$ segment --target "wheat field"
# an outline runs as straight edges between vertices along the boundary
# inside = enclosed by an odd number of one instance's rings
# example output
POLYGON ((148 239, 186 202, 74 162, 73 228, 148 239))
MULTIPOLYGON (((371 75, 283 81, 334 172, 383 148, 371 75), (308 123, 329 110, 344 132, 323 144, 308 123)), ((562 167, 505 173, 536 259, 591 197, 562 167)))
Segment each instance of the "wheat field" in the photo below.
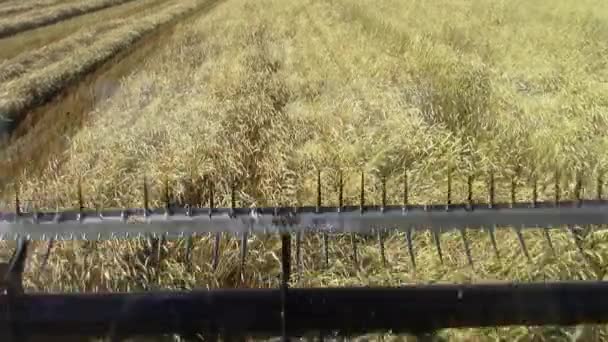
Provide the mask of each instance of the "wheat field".
MULTIPOLYGON (((205 6, 204 1, 137 1, 120 6, 163 6, 158 10, 133 13, 110 23, 103 20, 46 45, 36 46, 0 62, 0 113, 26 117, 14 136, 2 144, 0 172, 7 207, 17 181, 22 197, 42 207, 75 207, 77 184, 81 179, 87 206, 140 206, 143 198, 142 178, 155 179, 155 204, 160 204, 161 181, 168 177, 175 197, 189 197, 193 180, 210 176, 217 188, 219 205, 228 205, 229 184, 234 177, 239 178, 239 206, 316 203, 316 170, 322 170, 324 204, 337 204, 338 171, 345 172, 345 203, 358 204, 360 171, 366 172, 366 199, 372 205, 380 202, 380 178, 388 178, 388 201, 400 205, 403 173, 407 171, 411 186, 410 202, 444 202, 448 169, 455 170, 454 201, 466 199, 466 176, 474 175, 475 201, 487 200, 487 175, 495 173, 500 201, 510 200, 508 188, 515 176, 519 200, 531 200, 531 179, 537 179, 540 199, 553 199, 555 172, 559 169, 562 198, 572 198, 576 177, 582 178, 587 199, 608 191, 601 180, 608 165, 608 2, 598 0, 512 1, 490 0, 311 0, 296 2, 273 0, 224 0, 164 32, 163 38, 141 46, 147 52, 120 65, 121 73, 110 71, 75 88, 89 100, 78 97, 48 107, 29 120, 23 107, 51 87, 64 87, 63 77, 78 79, 91 71, 87 66, 108 51, 135 44, 133 35, 175 16, 173 12, 205 6)), ((556 254, 551 253, 541 231, 523 231, 531 259, 524 257, 514 231, 504 229, 497 233, 501 259, 495 259, 487 232, 468 232, 475 265, 469 266, 459 233, 442 234, 443 264, 438 259, 431 234, 415 235, 417 271, 411 267, 403 234, 391 234, 385 242, 388 266, 383 266, 377 242, 361 240, 359 265, 352 265, 349 240, 337 237, 330 242, 331 267, 322 267, 321 240, 315 236, 305 237, 301 273, 293 286, 384 285, 501 280, 533 281, 606 278, 608 235, 597 228, 586 233, 583 256, 566 230, 551 231, 556 254)), ((147 267, 133 257, 144 247, 141 242, 61 242, 55 248, 45 269, 40 267, 46 247, 39 244, 28 265, 27 288, 46 291, 120 291, 156 287, 167 288, 277 286, 279 241, 276 237, 250 237, 246 271, 240 279, 238 239, 223 240, 219 269, 211 271, 212 240, 198 237, 193 248, 193 270, 185 271, 183 241, 169 243, 160 268, 147 267)), ((473 341, 531 341, 608 340, 606 326, 577 327, 515 327, 492 329, 449 329, 438 333, 438 339, 473 341)), ((404 340, 410 337, 384 335, 384 340, 404 340)), ((48 6, 59 1, 37 1, 48 6)))

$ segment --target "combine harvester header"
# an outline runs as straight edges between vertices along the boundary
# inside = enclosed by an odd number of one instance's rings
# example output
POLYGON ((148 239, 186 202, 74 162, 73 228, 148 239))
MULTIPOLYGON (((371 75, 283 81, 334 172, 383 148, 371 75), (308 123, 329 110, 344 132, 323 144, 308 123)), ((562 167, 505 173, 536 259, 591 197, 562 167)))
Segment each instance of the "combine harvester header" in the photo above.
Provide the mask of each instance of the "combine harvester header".
POLYGON ((333 334, 348 335, 385 331, 421 334, 444 328, 521 325, 567 325, 608 322, 608 285, 604 282, 567 282, 516 284, 419 285, 390 288, 291 288, 292 237, 295 237, 296 263, 300 260, 302 235, 307 234, 322 234, 325 265, 329 265, 328 245, 332 234, 351 234, 352 259, 357 260, 357 234, 376 238, 385 266, 384 239, 390 231, 404 232, 404 244, 409 251, 412 267, 417 268, 412 235, 420 230, 432 231, 438 256, 442 261, 441 232, 459 230, 469 263, 473 264, 467 234, 468 229, 482 229, 488 232, 496 257, 500 257, 494 233, 496 229, 514 229, 523 252, 530 259, 521 229, 542 229, 551 249, 550 229, 568 229, 581 253, 585 253, 579 241, 579 227, 608 225, 608 202, 602 198, 602 180, 598 179, 596 199, 582 199, 582 180, 577 180, 574 201, 562 201, 557 180, 554 202, 538 202, 536 181, 531 202, 516 202, 515 182, 511 182, 510 203, 495 203, 494 176, 488 176, 488 203, 474 203, 471 177, 467 178, 468 194, 465 203, 452 204, 452 175, 448 175, 445 204, 421 205, 409 203, 407 176, 403 181, 403 201, 398 206, 387 203, 386 179, 382 180, 381 205, 366 205, 364 186, 365 178, 362 172, 359 206, 344 206, 342 176, 337 195, 339 206, 333 207, 322 206, 321 175, 317 174, 317 205, 297 207, 240 208, 236 206, 236 188, 232 186, 230 207, 217 209, 211 182, 206 207, 191 205, 177 206, 170 203, 166 182, 164 208, 149 208, 148 187, 144 180, 143 207, 101 210, 84 209, 80 185, 78 191, 79 209, 48 212, 23 212, 17 195, 14 212, 0 212, 0 236, 5 240, 14 240, 18 243, 7 274, 7 294, 0 297, 1 319, 3 331, 18 341, 30 333, 56 335, 68 334, 124 336, 173 333, 188 336, 200 333, 213 338, 220 336, 281 336, 285 339, 315 333, 322 338, 333 334), (189 254, 194 236, 214 235, 213 266, 218 265, 220 241, 224 233, 240 236, 241 264, 246 257, 248 236, 252 234, 279 234, 282 240, 281 287, 276 289, 228 289, 161 292, 94 294, 50 294, 24 293, 21 279, 30 240, 48 241, 50 249, 55 240, 154 239, 161 242, 167 239, 185 239, 189 254))

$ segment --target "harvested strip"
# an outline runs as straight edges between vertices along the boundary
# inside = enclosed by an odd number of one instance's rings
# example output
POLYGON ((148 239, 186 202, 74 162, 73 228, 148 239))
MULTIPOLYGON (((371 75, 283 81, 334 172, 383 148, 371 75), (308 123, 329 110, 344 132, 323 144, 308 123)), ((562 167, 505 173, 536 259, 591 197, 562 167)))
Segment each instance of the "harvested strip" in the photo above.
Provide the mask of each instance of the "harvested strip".
POLYGON ((190 0, 188 1, 180 1, 164 10, 148 16, 126 27, 118 29, 111 35, 107 35, 96 41, 87 48, 79 51, 75 51, 69 59, 65 59, 38 70, 34 70, 20 78, 4 84, 0 96, 0 118, 11 119, 18 119, 20 114, 25 110, 51 97, 66 85, 91 70, 96 66, 132 44, 144 35, 159 26, 169 22, 175 18, 206 4, 198 0, 190 0))
POLYGON ((4 16, 17 13, 24 12, 34 9, 39 9, 54 5, 61 3, 80 1, 78 0, 40 0, 36 1, 30 1, 25 3, 21 2, 15 2, 15 4, 5 5, 0 6, 0 16, 4 16))
POLYGON ((160 3, 169 3, 171 0, 138 0, 111 7, 61 21, 57 23, 26 31, 0 40, 0 46, 4 47, 0 52, 0 60, 7 60, 15 57, 22 53, 29 52, 63 39, 72 34, 80 31, 84 28, 89 28, 97 25, 100 23, 128 17, 135 14, 145 13, 151 10, 156 10, 156 6, 160 3))
MULTIPOLYGON (((109 31, 117 31, 148 13, 140 12, 137 16, 114 20, 110 21, 106 21, 88 30, 74 34, 50 45, 44 46, 34 51, 24 53, 10 60, 0 63, 0 83, 4 83, 21 76, 29 71, 41 69, 49 65, 66 58, 73 58, 69 53, 90 45, 109 31)), ((148 10, 161 10, 165 7, 157 6, 155 7, 149 7, 148 10)))
POLYGON ((0 38, 5 37, 27 30, 47 25, 76 16, 113 6, 133 0, 98 0, 96 1, 89 1, 82 3, 75 3, 63 4, 48 8, 38 10, 34 12, 28 12, 16 17, 8 18, 0 21, 0 38))

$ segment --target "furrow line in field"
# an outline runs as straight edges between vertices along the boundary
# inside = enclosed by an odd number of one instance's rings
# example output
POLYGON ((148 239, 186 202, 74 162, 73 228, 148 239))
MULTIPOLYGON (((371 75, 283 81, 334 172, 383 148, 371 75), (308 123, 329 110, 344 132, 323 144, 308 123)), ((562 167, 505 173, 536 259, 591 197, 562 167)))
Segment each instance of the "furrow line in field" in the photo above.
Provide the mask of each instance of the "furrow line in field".
POLYGON ((6 18, 0 21, 0 38, 7 37, 24 31, 51 24, 70 18, 121 4, 127 2, 137 0, 95 0, 90 2, 80 3, 71 3, 58 5, 54 7, 42 9, 33 13, 29 12, 10 18, 6 18))

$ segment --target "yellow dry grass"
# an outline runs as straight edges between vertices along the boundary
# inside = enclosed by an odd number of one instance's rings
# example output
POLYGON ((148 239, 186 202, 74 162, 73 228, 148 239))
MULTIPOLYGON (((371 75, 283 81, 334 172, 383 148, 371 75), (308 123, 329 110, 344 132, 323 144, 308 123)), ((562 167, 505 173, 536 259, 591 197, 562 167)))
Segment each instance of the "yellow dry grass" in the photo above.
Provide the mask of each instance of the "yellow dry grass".
POLYGON ((23 31, 47 25, 76 16, 99 10, 133 0, 92 0, 84 2, 60 4, 46 8, 37 9, 5 18, 0 18, 0 38, 2 38, 16 34, 23 31))
POLYGON ((156 3, 165 2, 169 0, 145 1, 140 0, 129 2, 75 17, 35 29, 25 31, 13 36, 2 39, 0 39, 0 44, 3 48, 0 52, 0 61, 5 61, 31 50, 36 50, 40 48, 53 43, 70 35, 105 22, 130 16, 154 7, 156 3))
MULTIPOLYGON (((554 169, 561 169, 563 198, 572 197, 575 175, 582 172, 587 197, 594 196, 596 178, 606 169, 608 140, 608 68, 604 57, 608 51, 608 3, 599 0, 555 1, 548 5, 538 1, 457 0, 401 1, 344 0, 289 2, 274 0, 248 1, 227 0, 210 15, 176 29, 171 42, 117 84, 112 96, 89 112, 87 124, 70 139, 66 153, 53 157, 45 170, 23 170, 22 197, 41 198, 39 206, 75 206, 75 185, 82 178, 88 205, 141 206, 143 175, 160 180, 169 177, 176 195, 186 194, 191 179, 210 175, 216 183, 219 205, 227 205, 228 184, 232 177, 240 178, 239 205, 315 204, 315 169, 323 169, 325 204, 337 204, 336 185, 338 170, 348 171, 344 201, 358 203, 357 172, 367 171, 366 193, 370 205, 380 201, 379 176, 389 177, 389 201, 400 204, 400 178, 406 168, 410 175, 412 202, 443 202, 445 197, 447 167, 454 167, 460 180, 474 172, 477 199, 484 198, 484 178, 491 170, 498 174, 501 200, 507 200, 511 175, 518 174, 519 200, 530 199, 530 177, 538 177, 541 198, 552 198, 554 169)), ((304 241, 302 274, 294 286, 363 285, 500 280, 536 281, 566 279, 604 279, 608 252, 608 236, 601 230, 589 231, 584 239, 585 255, 579 253, 567 231, 551 231, 556 256, 547 247, 541 232, 531 230, 524 233, 532 259, 529 263, 520 251, 514 232, 503 230, 498 233, 501 261, 494 259, 486 233, 469 232, 475 265, 470 268, 458 233, 443 233, 444 264, 439 263, 430 234, 421 233, 414 238, 418 271, 411 268, 403 235, 393 234, 385 241, 389 266, 383 267, 375 241, 361 241, 359 266, 351 265, 349 240, 338 237, 331 241, 331 267, 323 269, 319 237, 309 237, 304 241)), ((279 240, 274 237, 252 237, 243 281, 239 280, 237 241, 225 241, 219 271, 211 272, 211 240, 198 238, 193 249, 193 271, 185 272, 182 240, 168 245, 167 257, 159 269, 147 267, 133 257, 143 248, 141 242, 62 243, 51 256, 49 269, 39 270, 42 248, 31 257, 27 285, 34 290, 70 291, 123 290, 157 287, 277 286, 279 240)), ((560 327, 514 327, 510 328, 448 330, 439 334, 451 340, 567 340, 576 328, 560 327)), ((606 339, 606 327, 584 327, 582 340, 606 339)), ((455 184, 454 199, 465 199, 465 182, 455 184)))

